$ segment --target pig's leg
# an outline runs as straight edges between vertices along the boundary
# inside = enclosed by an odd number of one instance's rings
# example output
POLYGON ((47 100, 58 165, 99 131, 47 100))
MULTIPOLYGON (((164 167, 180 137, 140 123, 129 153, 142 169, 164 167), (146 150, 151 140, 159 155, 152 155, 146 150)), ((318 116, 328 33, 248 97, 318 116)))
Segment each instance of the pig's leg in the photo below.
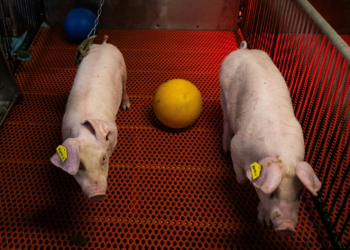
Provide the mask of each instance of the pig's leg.
POLYGON ((122 89, 123 87, 122 101, 121 106, 123 111, 130 110, 130 101, 126 91, 126 82, 127 78, 126 76, 126 72, 124 72, 124 74, 122 76, 122 89))
POLYGON ((231 156, 234 168, 234 170, 236 174, 236 178, 237 182, 241 184, 242 184, 249 180, 248 179, 245 172, 245 164, 243 159, 241 159, 241 155, 239 153, 239 149, 237 146, 238 141, 237 136, 234 136, 231 141, 231 156))
POLYGON ((272 226, 270 221, 269 216, 264 207, 263 208, 261 201, 258 206, 258 221, 263 227, 268 226, 266 227, 270 227, 272 226))
POLYGON ((227 103, 224 95, 222 91, 220 93, 220 99, 223 112, 223 137, 222 141, 223 149, 224 153, 227 154, 229 150, 230 146, 230 143, 233 136, 232 130, 231 130, 229 122, 229 118, 227 112, 227 103))

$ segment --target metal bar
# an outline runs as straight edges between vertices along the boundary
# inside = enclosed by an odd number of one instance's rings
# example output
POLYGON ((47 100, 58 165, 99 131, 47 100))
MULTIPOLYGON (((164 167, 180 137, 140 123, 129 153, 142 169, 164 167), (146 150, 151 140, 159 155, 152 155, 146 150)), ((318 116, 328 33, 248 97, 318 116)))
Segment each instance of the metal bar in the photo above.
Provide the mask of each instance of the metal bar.
POLYGON ((318 195, 317 197, 311 196, 323 224, 328 235, 332 245, 335 250, 344 250, 343 245, 342 247, 341 239, 337 234, 336 230, 329 216, 326 208, 321 198, 318 195))
POLYGON ((29 1, 28 5, 25 11, 26 11, 26 12, 29 17, 29 25, 28 25, 30 28, 34 26, 35 25, 34 16, 32 14, 33 6, 33 2, 31 1, 29 1))
POLYGON ((257 24, 260 20, 261 6, 262 5, 259 1, 257 4, 260 7, 258 7, 259 9, 256 14, 257 16, 254 23, 253 28, 253 33, 252 31, 253 37, 253 38, 251 42, 252 45, 255 49, 256 47, 255 42, 255 38, 257 35, 257 24))
MULTIPOLYGON (((238 25, 240 26, 245 26, 246 22, 245 13, 247 11, 245 5, 246 2, 244 0, 240 0, 239 8, 238 21, 238 25)), ((241 27, 239 28, 243 29, 241 27)))
POLYGON ((247 12, 247 22, 246 29, 244 29, 245 34, 246 34, 245 38, 247 42, 247 43, 251 43, 251 38, 252 34, 251 30, 252 26, 252 22, 253 18, 252 17, 253 7, 253 3, 249 1, 247 3, 248 7, 246 8, 247 12))
MULTIPOLYGON (((307 34, 308 28, 309 25, 307 27, 307 29, 305 33, 304 34, 304 46, 302 46, 302 48, 301 57, 299 57, 298 70, 300 67, 300 73, 298 74, 297 80, 294 85, 298 89, 295 89, 295 91, 292 95, 292 97, 294 93, 294 98, 296 98, 297 102, 301 98, 302 94, 302 89, 299 89, 301 85, 303 85, 302 81, 301 83, 301 78, 303 74, 307 74, 309 66, 309 64, 306 64, 307 58, 309 54, 310 42, 311 42, 315 26, 315 25, 312 21, 312 24, 311 29, 309 34, 307 34), (300 93, 297 99, 295 96, 299 90, 300 93), (307 45, 305 46, 306 41, 307 41, 307 45), (305 52, 304 54, 304 50, 305 48, 305 52)), ((310 23, 310 19, 308 23, 308 24, 310 23)))
POLYGON ((17 34, 20 35, 21 31, 21 27, 23 27, 23 23, 22 25, 23 22, 24 21, 20 20, 24 18, 19 18, 17 12, 16 10, 18 10, 18 4, 16 0, 12 0, 13 9, 16 11, 14 14, 15 18, 16 18, 17 26, 17 34))
MULTIPOLYGON (((306 29, 304 34, 304 38, 302 44, 301 43, 302 49, 302 50, 300 54, 299 59, 296 65, 297 65, 296 70, 296 75, 294 78, 293 85, 291 91, 291 95, 293 100, 294 100, 296 93, 295 93, 298 86, 299 86, 299 82, 296 81, 296 80, 302 73, 302 64, 304 60, 305 55, 304 51, 307 49, 305 45, 307 40, 307 36, 306 34, 309 29, 310 25, 310 20, 308 20, 306 29), (300 72, 298 75, 298 71, 300 70, 300 72)), ((300 48, 299 46, 296 48, 300 48)))
POLYGON ((281 23, 281 20, 285 6, 285 1, 283 1, 281 5, 281 10, 279 11, 278 12, 277 27, 276 25, 275 33, 273 39, 272 47, 271 51, 272 51, 270 56, 271 56, 272 59, 274 57, 274 53, 276 45, 277 39, 279 35, 279 31, 281 23))
MULTIPOLYGON (((245 37, 248 43, 249 42, 250 44, 251 38, 251 32, 250 32, 252 20, 251 15, 252 17, 252 11, 253 13, 252 7, 248 7, 247 9, 246 7, 247 13, 247 26, 245 30, 244 28, 244 31, 247 35, 245 37)), ((247 5, 254 5, 250 2, 248 2, 247 5)))
POLYGON ((243 0, 241 0, 242 8, 241 12, 242 18, 240 23, 239 24, 239 25, 242 31, 243 27, 249 26, 248 25, 248 20, 249 22, 248 14, 250 11, 249 7, 248 9, 249 3, 247 1, 243 0))
MULTIPOLYGON (((254 8, 253 5, 253 3, 250 3, 252 7, 249 8, 249 24, 247 28, 248 37, 247 37, 250 44, 252 43, 253 39, 253 33, 251 32, 253 28, 254 22, 253 23, 254 19, 255 18, 252 18, 254 11, 254 9, 252 9, 257 7, 255 6, 254 8)), ((256 1, 255 4, 256 5, 256 1)))
MULTIPOLYGON (((319 36, 316 53, 312 64, 310 77, 308 79, 306 86, 308 86, 311 84, 312 87, 309 93, 309 99, 312 99, 313 94, 317 83, 316 84, 317 79, 317 75, 314 74, 315 67, 317 59, 318 59, 319 53, 323 39, 323 37, 321 33, 319 36)), ((307 101, 305 97, 308 95, 304 95, 304 98, 301 104, 303 106, 298 110, 302 110, 307 109, 304 116, 304 119, 301 119, 301 123, 304 124, 305 120, 306 117, 309 110, 306 106, 307 105, 307 101)), ((319 62, 319 66, 321 65, 319 62)), ((310 112, 310 116, 312 115, 310 112)))
MULTIPOLYGON (((326 106, 325 111, 322 117, 320 124, 324 124, 324 122, 326 115, 325 115, 329 109, 331 100, 338 80, 343 63, 345 59, 343 58, 338 68, 335 79, 334 78, 333 84, 330 95, 329 96, 328 101, 326 106)), ((322 174, 323 169, 325 165, 321 164, 320 170, 319 171, 319 175, 322 174)), ((329 120, 330 121, 332 121, 334 114, 334 108, 332 112, 331 111, 331 116, 329 120)), ((325 131, 329 131, 329 130, 331 123, 329 122, 326 127, 325 131)), ((324 145, 325 140, 326 136, 323 136, 321 143, 321 145, 324 145)), ((327 176, 330 170, 329 168, 326 169, 326 174, 323 176, 327 176)), ((324 187, 325 186, 321 186, 320 194, 321 192, 322 194, 324 187)), ((317 133, 316 139, 319 135, 319 133, 321 130, 320 128, 317 133)), ((318 159, 315 161, 318 162, 318 159)), ((338 101, 338 96, 337 99, 338 101)), ((335 104, 334 107, 336 106, 335 104)))
POLYGON ((40 26, 41 28, 41 24, 44 22, 45 18, 45 5, 44 0, 39 0, 38 8, 40 8, 40 10, 41 10, 39 15, 38 18, 38 23, 40 23, 40 26))
MULTIPOLYGON (((278 1, 274 1, 273 9, 275 9, 278 11, 275 11, 271 14, 269 19, 268 21, 269 25, 268 26, 268 30, 273 30, 277 28, 275 27, 278 27, 280 20, 278 20, 279 15, 283 12, 283 9, 280 7, 286 2, 284 1, 280 1, 276 0, 278 1)), ((272 60, 273 58, 273 56, 276 45, 274 47, 273 42, 275 38, 275 34, 273 32, 269 32, 266 40, 268 47, 268 53, 271 57, 272 60)))
MULTIPOLYGON (((21 28, 21 32, 23 32, 26 27, 28 27, 28 20, 25 18, 21 18, 22 22, 22 24, 20 28, 21 28)), ((25 6, 18 1, 17 6, 19 10, 19 13, 25 13, 25 6)))
POLYGON ((347 61, 350 63, 350 48, 336 32, 328 23, 317 11, 307 0, 296 0, 301 6, 305 12, 309 15, 316 24, 332 43, 347 61))
MULTIPOLYGON (((341 239, 337 234, 335 227, 343 217, 349 201, 347 197, 342 203, 329 200, 331 194, 344 195, 350 196, 349 188, 344 192, 344 184, 350 171, 350 167, 344 171, 342 165, 347 164, 350 138, 346 138, 347 142, 345 148, 343 143, 345 131, 349 129, 348 124, 350 117, 348 106, 350 92, 348 84, 349 66, 343 67, 346 59, 349 63, 350 49, 340 37, 306 0, 275 2, 271 0, 260 0, 251 4, 257 5, 250 13, 250 28, 245 30, 250 38, 251 47, 265 50, 279 68, 289 86, 296 114, 305 129, 307 157, 311 159, 310 163, 318 167, 318 175, 323 177, 324 183, 330 183, 329 192, 325 193, 325 185, 322 186, 320 193, 324 195, 325 199, 331 206, 330 213, 328 213, 323 202, 320 197, 313 197, 314 202, 334 249, 343 249, 341 239), (337 155, 341 155, 340 164, 326 168, 326 162, 333 162, 337 155), (334 212, 337 207, 334 225, 328 215, 334 212), (341 168, 345 176, 334 176, 333 171, 339 172, 341 168), (335 190, 335 182, 340 183, 340 187, 335 190), (340 79, 345 69, 347 70, 344 77, 340 79), (339 144, 339 149, 333 146, 339 144), (269 32, 274 29, 274 34, 269 32), (340 211, 337 204, 341 205, 340 211), (272 14, 266 17, 266 13, 272 14)), ((346 223, 341 225, 341 237, 348 228, 347 225, 350 220, 350 216, 346 214, 346 223)), ((345 246, 350 247, 350 241, 345 246)), ((336 162, 340 162, 337 157, 336 162)))
MULTIPOLYGON (((312 105, 310 113, 311 115, 314 114, 314 110, 317 103, 318 103, 317 100, 318 99, 320 90, 322 86, 323 79, 325 74, 325 70, 324 69, 319 83, 320 84, 316 84, 317 80, 317 76, 318 76, 322 65, 323 65, 322 61, 321 60, 318 64, 317 70, 315 75, 316 77, 314 81, 314 82, 311 93, 314 93, 314 88, 316 85, 318 86, 317 91, 317 92, 315 95, 315 99, 312 105)), ((308 138, 308 133, 309 129, 310 121, 315 120, 310 118, 311 119, 308 119, 304 134, 304 137, 308 138)), ((327 45, 326 43, 323 47, 320 58, 324 58, 325 53, 327 45)), ((323 68, 325 69, 327 68, 329 60, 330 54, 329 52, 326 61, 326 66, 323 68)), ((322 43, 322 41, 325 38, 327 37, 323 35, 323 39, 321 39, 320 40, 320 47, 322 43)), ((303 119, 302 124, 305 124, 305 122, 303 119)))
POLYGON ((264 49, 262 45, 262 40, 264 40, 261 30, 262 27, 264 22, 264 17, 266 13, 265 10, 268 1, 263 1, 262 6, 261 4, 261 9, 259 10, 259 14, 260 18, 258 20, 255 32, 256 35, 257 33, 257 39, 255 40, 257 43, 257 45, 256 46, 253 42, 254 47, 256 47, 262 50, 264 50, 264 49), (260 17, 260 12, 262 13, 260 17))
POLYGON ((244 36, 247 41, 248 45, 251 44, 251 37, 252 33, 250 32, 252 20, 251 15, 252 17, 253 8, 251 7, 250 6, 254 5, 251 2, 247 2, 248 7, 245 7, 245 10, 247 18, 247 24, 245 29, 244 26, 242 30, 243 36, 245 33, 245 36, 244 36))
MULTIPOLYGON (((41 24, 44 20, 44 17, 46 17, 42 14, 41 13, 39 21, 37 22, 36 26, 33 27, 30 33, 28 33, 25 44, 24 44, 23 48, 24 50, 28 50, 31 44, 39 30, 41 26, 41 24)), ((16 61, 13 66, 13 72, 16 72, 21 62, 22 61, 16 61)))
MULTIPOLYGON (((20 18, 21 22, 20 30, 22 33, 27 26, 28 26, 28 22, 26 18, 20 18)), ((20 1, 17 1, 17 7, 19 11, 19 13, 25 13, 25 6, 23 4, 22 5, 20 1)))
MULTIPOLYGON (((295 8, 292 8, 293 4, 292 6, 291 1, 287 1, 287 3, 286 12, 288 13, 286 19, 288 20, 292 20, 292 21, 287 23, 291 25, 289 25, 289 29, 288 34, 287 34, 280 39, 279 43, 283 45, 281 46, 276 47, 275 50, 274 54, 276 55, 275 58, 275 60, 276 64, 281 65, 281 70, 282 68, 282 64, 281 62, 282 56, 288 54, 284 52, 284 49, 287 48, 286 41, 289 41, 290 31, 292 24, 294 21, 294 19, 289 17, 293 16, 295 8), (278 47, 279 51, 277 51, 277 49, 278 47), (281 53, 276 53, 279 52, 281 53)), ((283 60, 282 61, 283 63, 283 60)))
POLYGON ((34 3, 33 1, 33 15, 35 22, 33 25, 34 28, 35 26, 39 20, 40 12, 34 10, 38 10, 40 9, 39 6, 41 6, 37 3, 39 3, 39 1, 35 1, 34 3))
POLYGON ((36 7, 36 5, 34 1, 32 1, 31 4, 31 11, 30 16, 32 16, 33 24, 32 22, 31 28, 35 27, 35 26, 37 22, 37 15, 36 17, 37 12, 35 11, 36 7))
POLYGON ((310 74, 308 74, 310 66, 311 66, 311 59, 314 58, 314 63, 317 59, 319 49, 319 45, 318 48, 316 51, 316 55, 314 56, 315 45, 318 38, 318 34, 319 30, 316 26, 316 31, 314 36, 312 33, 308 35, 311 36, 309 43, 312 39, 313 41, 313 42, 311 46, 312 47, 307 64, 306 63, 306 68, 304 76, 302 80, 302 83, 304 86, 305 92, 303 96, 303 98, 297 98, 297 102, 296 106, 301 108, 297 109, 296 116, 297 117, 301 117, 301 114, 303 114, 302 110, 303 110, 305 105, 306 99, 309 93, 308 89, 310 82, 310 77, 311 79, 314 75, 313 74, 313 67, 311 67, 310 74), (307 84, 303 84, 304 83, 306 82, 307 76, 309 80, 308 82, 307 80, 307 84), (302 101, 300 104, 300 100, 302 99, 302 101))
POLYGON ((257 11, 259 7, 258 1, 256 1, 254 2, 255 6, 254 4, 254 10, 252 7, 251 16, 250 18, 251 22, 249 31, 251 34, 249 40, 251 46, 253 46, 253 43, 256 35, 254 28, 255 30, 256 21, 257 23, 257 18, 253 18, 256 17, 257 13, 257 11))
POLYGON ((294 2, 290 1, 291 3, 292 12, 292 16, 291 18, 293 19, 292 24, 288 32, 288 44, 285 44, 284 47, 283 51, 284 51, 281 57, 282 62, 285 62, 285 66, 286 67, 282 68, 281 72, 285 79, 288 85, 289 85, 289 81, 288 81, 286 72, 290 65, 291 60, 292 62, 294 52, 295 50, 296 43, 294 42, 294 45, 292 49, 291 46, 293 39, 294 41, 295 36, 296 24, 297 26, 297 23, 299 28, 301 24, 301 21, 297 21, 300 19, 300 15, 299 11, 300 7, 295 5, 294 2), (287 53, 287 49, 288 51, 290 53, 287 53))
MULTIPOLYGON (((293 48, 291 51, 291 44, 295 36, 295 34, 294 36, 296 26, 298 22, 298 17, 297 19, 298 13, 298 8, 294 5, 292 1, 288 1, 291 2, 292 14, 291 18, 292 22, 289 28, 287 42, 284 42, 283 48, 282 51, 282 56, 280 57, 282 61, 285 65, 284 66, 281 70, 282 75, 284 76, 287 82, 287 84, 289 83, 286 77, 286 70, 289 68, 291 60, 292 60, 294 51, 293 48), (288 51, 289 53, 286 52, 288 51)), ((294 42, 294 46, 295 48, 295 44, 294 42)))
POLYGON ((263 49, 260 47, 261 43, 261 27, 264 14, 264 4, 267 2, 265 1, 261 1, 261 3, 259 11, 258 10, 259 18, 257 20, 255 29, 254 34, 254 39, 253 46, 259 49, 263 49))
MULTIPOLYGON (((341 237, 343 236, 346 229, 346 226, 343 226, 339 235, 341 237)), ((348 216, 345 221, 344 224, 344 225, 348 225, 350 222, 350 216, 348 216)), ((350 247, 350 241, 348 241, 347 246, 346 244, 345 249, 349 249, 350 247)), ((348 197, 350 196, 350 190, 349 188, 346 194, 347 198, 348 197)), ((349 170, 350 166, 350 164, 348 167, 349 170)))
POLYGON ((269 19, 270 19, 272 15, 268 13, 269 8, 271 7, 273 12, 274 12, 272 0, 268 1, 266 1, 266 4, 264 12, 265 13, 267 14, 264 17, 263 23, 265 31, 263 33, 261 37, 262 39, 261 43, 263 50, 263 51, 267 52, 269 47, 268 39, 270 31, 268 25, 269 27, 269 19))
MULTIPOLYGON (((265 41, 266 46, 265 44, 266 50, 264 51, 270 55, 271 53, 271 36, 272 36, 270 32, 269 31, 273 29, 274 25, 274 18, 277 14, 275 13, 279 11, 274 11, 271 13, 273 14, 268 15, 267 20, 266 28, 267 30, 266 34, 267 33, 265 41)), ((271 0, 273 8, 272 6, 272 8, 273 10, 277 9, 280 1, 272 0, 271 0)))
MULTIPOLYGON (((328 75, 324 89, 322 93, 322 96, 319 103, 321 104, 317 106, 316 115, 315 117, 320 118, 321 115, 320 115, 322 104, 325 100, 325 96, 329 85, 330 84, 330 80, 332 73, 328 73, 328 75)), ((334 67, 336 62, 337 57, 335 55, 330 66, 330 70, 328 71, 327 68, 327 66, 323 72, 325 74, 326 72, 333 72, 334 67)), ((320 120, 318 118, 312 125, 311 131, 315 131, 315 128, 316 124, 322 124, 321 122, 317 122, 320 120)), ((335 48, 332 44, 326 62, 328 65, 329 60, 330 55, 331 56, 333 48, 334 50, 335 48)), ((311 148, 310 152, 313 156, 314 154, 316 145, 315 147, 315 142, 314 144, 311 148)), ((306 148, 308 148, 311 146, 309 145, 311 142, 311 135, 308 140, 306 142, 306 148)), ((315 138, 319 138, 319 129, 318 131, 314 137, 315 138)), ((320 82, 323 83, 323 75, 322 78, 320 82)), ((322 86, 320 85, 319 91, 320 90, 322 86)), ((324 119, 324 112, 322 119, 324 119)), ((320 170, 318 174, 320 177, 320 170)))
MULTIPOLYGON (((339 90, 338 93, 337 98, 332 111, 332 116, 330 117, 333 117, 336 112, 336 108, 338 105, 339 100, 347 78, 350 67, 348 66, 339 90)), ((338 129, 343 114, 345 110, 347 101, 345 101, 340 112, 330 141, 333 142, 335 138, 334 138, 338 129)), ((350 88, 348 88, 347 94, 344 100, 348 100, 350 92, 350 88)), ((330 159, 330 162, 333 162, 335 151, 336 150, 334 150, 330 159)), ((345 122, 341 131, 343 132, 347 123, 346 124, 348 116, 345 122)), ((335 177, 333 177, 331 183, 331 187, 333 187, 335 179, 335 177)), ((328 191, 328 192, 325 199, 327 201, 329 197, 330 193, 330 191, 328 191)), ((338 145, 340 137, 338 135, 338 138, 335 145, 338 145)), ((328 153, 329 151, 331 147, 331 142, 327 148, 328 153)), ((336 172, 339 172, 340 166, 339 164, 336 172)), ((325 164, 326 159, 322 160, 325 164)), ((328 172, 330 168, 327 168, 328 172)), ((326 153, 327 156, 329 154, 327 153, 326 153)), ((332 119, 333 118, 329 119, 332 120, 332 119)))
MULTIPOLYGON (((338 189, 335 195, 335 197, 339 197, 340 193, 342 189, 340 189, 344 186, 345 180, 347 178, 342 178, 338 189)), ((347 200, 345 200, 342 205, 338 213, 338 215, 335 221, 335 224, 336 226, 340 217, 341 213, 345 206, 345 204, 347 200)), ((350 165, 347 166, 343 176, 348 176, 350 171, 350 165)), ((343 162, 344 159, 346 154, 346 150, 344 150, 340 159, 340 162, 343 162)), ((345 148, 348 149, 349 149, 350 143, 350 137, 348 137, 347 142, 345 148)), ((335 201, 330 208, 330 213, 332 213, 334 209, 335 205, 335 201)), ((349 109, 346 120, 347 121, 350 115, 350 111, 349 109)), ((348 189, 348 194, 344 196, 347 197, 349 197, 349 193, 350 189, 348 189)), ((350 216, 348 216, 348 220, 350 217, 350 216)), ((345 229, 347 227, 344 227, 344 231, 345 229)), ((347 225, 347 223, 343 224, 346 225, 347 225)), ((342 233, 339 234, 342 235, 342 233)))
POLYGON ((9 9, 12 23, 12 34, 15 38, 16 37, 18 36, 17 25, 16 19, 14 14, 12 0, 8 0, 9 9))
MULTIPOLYGON (((340 195, 341 189, 344 185, 345 181, 346 178, 342 178, 338 189, 335 195, 335 197, 338 197, 340 195)), ((345 203, 348 201, 346 200, 345 200, 342 205, 338 213, 338 215, 336 219, 335 220, 335 225, 337 225, 338 221, 340 218, 341 213, 345 206, 345 203)), ((350 171, 350 164, 346 169, 346 170, 343 176, 348 176, 350 171)), ((332 213, 334 209, 335 205, 335 201, 330 208, 330 213, 332 213)), ((350 141, 350 137, 348 137, 347 143, 345 148, 349 148, 350 141)), ((345 156, 345 151, 346 150, 344 150, 340 161, 341 163, 345 156)), ((343 233, 343 231, 345 231, 346 226, 344 226, 344 227, 340 234, 338 235, 341 237, 343 233)), ((345 197, 349 197, 350 188, 349 190, 348 188, 348 192, 345 197)), ((350 216, 348 216, 347 219, 348 221, 350 218, 350 216)), ((344 225, 348 225, 348 223, 344 223, 344 225)))
POLYGON ((266 12, 265 10, 267 9, 268 1, 264 1, 264 5, 262 7, 262 14, 260 22, 259 21, 260 26, 256 27, 258 28, 258 33, 259 33, 257 42, 260 49, 264 51, 265 51, 264 42, 265 38, 266 39, 265 35, 266 35, 266 27, 264 27, 264 24, 266 20, 265 18, 266 14, 266 12))
POLYGON ((2 25, 3 23, 3 33, 2 38, 3 44, 3 48, 7 58, 11 66, 12 66, 13 62, 12 63, 11 48, 11 44, 10 37, 7 30, 6 21, 5 6, 3 0, 0 0, 1 14, 1 15, 3 19, 2 25))
POLYGON ((249 17, 249 12, 250 12, 246 5, 247 2, 243 0, 241 0, 242 8, 243 8, 241 13, 242 17, 242 19, 238 22, 238 26, 242 34, 244 40, 247 41, 247 46, 249 49, 250 45, 248 37, 248 32, 246 32, 246 27, 248 27, 249 17))
POLYGON ((0 95, 1 101, 9 101, 9 105, 6 109, 4 114, 2 114, 2 118, 0 120, 0 128, 1 128, 13 105, 20 99, 21 95, 21 94, 12 74, 11 69, 12 65, 10 65, 2 50, 0 48, 0 80, 3 84, 4 85, 2 89, 1 90, 0 95))
MULTIPOLYGON (((302 35, 301 37, 300 32, 302 30, 304 30, 306 19, 306 15, 305 17, 304 12, 301 11, 301 14, 299 15, 303 16, 299 22, 296 34, 297 35, 298 43, 295 42, 293 47, 292 52, 293 54, 295 51, 295 55, 293 56, 293 60, 292 65, 295 65, 295 61, 297 57, 298 51, 296 50, 300 48, 300 43, 302 39, 302 35)), ((288 67, 289 69, 288 73, 286 72, 284 72, 285 78, 288 83, 294 68, 295 67, 288 67)))

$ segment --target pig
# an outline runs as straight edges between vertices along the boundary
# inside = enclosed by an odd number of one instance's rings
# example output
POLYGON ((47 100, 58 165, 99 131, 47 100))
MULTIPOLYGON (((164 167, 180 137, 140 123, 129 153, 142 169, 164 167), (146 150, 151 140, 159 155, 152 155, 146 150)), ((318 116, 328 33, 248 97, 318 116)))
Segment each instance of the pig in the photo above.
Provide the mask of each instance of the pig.
POLYGON ((67 159, 63 162, 57 152, 49 160, 56 166, 73 176, 91 202, 97 202, 103 200, 106 195, 109 160, 117 143, 117 127, 115 122, 118 109, 126 110, 130 110, 130 102, 126 90, 126 67, 122 53, 114 46, 107 43, 108 36, 105 36, 102 44, 92 44, 87 55, 80 64, 67 102, 62 124, 62 132, 63 146, 67 148, 67 159))
POLYGON ((298 220, 298 212, 304 186, 315 196, 322 185, 310 165, 304 161, 305 148, 303 135, 301 126, 295 116, 289 90, 283 77, 267 53, 260 50, 247 49, 247 43, 242 41, 239 49, 229 54, 221 64, 219 76, 220 86, 220 100, 223 113, 223 136, 222 140, 223 150, 226 154, 230 151, 237 182, 241 184, 248 181, 253 185, 260 200, 258 207, 258 222, 264 225, 271 226, 272 221, 277 234, 285 236, 295 235, 295 230, 298 220), (253 180, 251 164, 257 162, 261 167, 261 175, 253 180))

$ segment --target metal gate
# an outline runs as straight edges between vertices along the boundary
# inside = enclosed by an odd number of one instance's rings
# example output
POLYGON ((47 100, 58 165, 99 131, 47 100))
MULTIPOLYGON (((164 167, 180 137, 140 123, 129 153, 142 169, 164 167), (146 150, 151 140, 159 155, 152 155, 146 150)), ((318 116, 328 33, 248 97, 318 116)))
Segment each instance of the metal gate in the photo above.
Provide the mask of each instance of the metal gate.
MULTIPOLYGON (((333 246, 337 249, 349 249, 350 245, 350 198, 350 177, 349 170, 350 152, 349 148, 350 140, 350 124, 348 120, 350 115, 349 101, 350 87, 349 67, 350 59, 350 48, 313 7, 307 0, 240 0, 239 26, 249 47, 264 50, 269 54, 282 73, 290 89, 296 115, 302 125, 305 137, 306 153, 305 160, 311 163, 322 182, 322 187, 318 197, 313 199, 333 246)), ((350 36, 343 36, 344 40, 350 38, 350 36)))
POLYGON ((15 72, 18 66, 22 61, 26 62, 32 60, 32 55, 27 50, 29 46, 44 18, 43 4, 42 0, 28 0, 24 1, 16 0, 0 0, 0 65, 0 128, 13 105, 19 100, 20 92, 18 89, 12 76, 15 72))
POLYGON ((30 0, 26 1, 14 0, 0 0, 1 15, 0 16, 0 41, 3 50, 12 67, 15 65, 15 60, 22 61, 29 61, 31 55, 26 51, 29 46, 31 41, 34 37, 44 18, 44 9, 42 0, 30 0))

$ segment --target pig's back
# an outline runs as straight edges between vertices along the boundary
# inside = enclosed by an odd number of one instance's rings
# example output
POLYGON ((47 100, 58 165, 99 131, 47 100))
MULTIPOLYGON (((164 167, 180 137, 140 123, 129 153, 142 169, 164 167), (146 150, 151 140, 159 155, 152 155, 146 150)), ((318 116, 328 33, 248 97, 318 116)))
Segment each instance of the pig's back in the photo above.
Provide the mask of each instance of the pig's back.
POLYGON ((84 58, 79 67, 74 82, 67 104, 65 117, 69 118, 71 116, 76 116, 77 120, 96 119, 114 121, 121 102, 122 94, 122 82, 124 77, 126 80, 126 72, 124 60, 122 55, 118 49, 112 45, 108 44, 103 44, 101 45, 91 45, 88 55, 84 58))
POLYGON ((227 110, 233 132, 245 140, 249 140, 256 145, 257 148, 266 148, 269 154, 275 154, 276 149, 282 151, 276 154, 283 154, 283 151, 288 151, 292 147, 298 148, 303 145, 303 138, 301 128, 299 123, 295 117, 292 104, 287 86, 283 77, 268 55, 264 52, 259 50, 237 50, 229 55, 224 61, 220 73, 220 84, 223 89, 227 103, 227 110))

